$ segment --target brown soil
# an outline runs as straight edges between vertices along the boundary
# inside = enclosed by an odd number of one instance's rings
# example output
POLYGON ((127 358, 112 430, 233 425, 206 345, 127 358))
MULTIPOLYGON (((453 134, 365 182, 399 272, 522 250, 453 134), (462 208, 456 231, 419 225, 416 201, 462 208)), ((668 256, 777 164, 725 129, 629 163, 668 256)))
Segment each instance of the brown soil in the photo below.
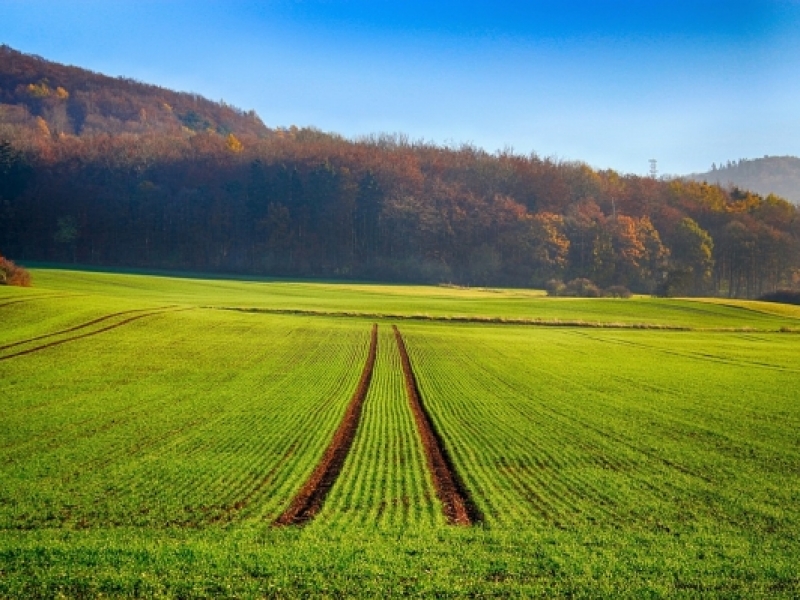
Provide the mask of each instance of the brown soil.
POLYGON ((441 437, 435 428, 429 414, 425 408, 403 339, 397 327, 393 326, 396 340, 400 354, 407 392, 410 404, 424 449, 428 466, 432 476, 437 495, 442 503, 445 516, 451 524, 469 525, 481 521, 481 515, 470 498, 467 489, 459 478, 441 437))
POLYGON ((374 324, 372 328, 369 352, 357 387, 345 414, 328 447, 314 471, 295 497, 287 510, 276 519, 274 525, 279 526, 295 524, 303 524, 313 518, 321 509, 327 495, 338 477, 355 437, 360 420, 361 410, 368 391, 372 376, 377 353, 378 325, 374 324))
POLYGON ((106 326, 96 330, 65 339, 52 342, 4 356, 0 357, 0 361, 2 361, 36 352, 63 344, 99 334, 122 326, 131 322, 147 317, 165 313, 166 312, 180 312, 186 310, 191 310, 191 308, 186 308, 171 311, 164 309, 130 317, 114 324, 106 326))

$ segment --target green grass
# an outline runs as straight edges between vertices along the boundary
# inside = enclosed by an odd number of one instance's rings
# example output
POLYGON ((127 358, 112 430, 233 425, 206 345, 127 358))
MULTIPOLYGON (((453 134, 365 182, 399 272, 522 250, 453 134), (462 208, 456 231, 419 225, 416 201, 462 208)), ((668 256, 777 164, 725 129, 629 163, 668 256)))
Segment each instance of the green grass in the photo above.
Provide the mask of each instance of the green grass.
MULTIPOLYGON (((766 302, 738 301, 714 302, 639 297, 631 299, 596 299, 546 298, 541 291, 469 289, 428 286, 375 285, 178 278, 41 269, 33 271, 36 293, 89 295, 128 302, 133 301, 211 307, 232 307, 249 309, 360 313, 369 316, 380 315, 530 319, 633 324, 637 323, 690 328, 750 328, 776 331, 782 327, 800 328, 800 310, 786 310, 784 306, 766 302)), ((0 304, 9 292, 0 289, 0 304)))
POLYGON ((0 509, 0 527, 11 528, 139 525, 143 526, 196 525, 239 517, 242 512, 266 519, 273 518, 290 493, 315 464, 324 447, 325 439, 337 426, 359 374, 353 369, 365 356, 368 330, 365 326, 274 317, 265 319, 238 315, 219 321, 211 311, 195 311, 150 316, 120 328, 2 362, 5 424, 1 442, 5 491, 0 509), (318 435, 303 435, 311 427, 318 435))
POLYGON ((738 336, 715 334, 629 332, 537 331, 479 328, 463 328, 405 327, 423 393, 455 453, 458 465, 491 524, 507 526, 554 524, 567 527, 601 524, 634 530, 662 528, 668 532, 729 529, 733 532, 776 531, 789 539, 800 534, 800 519, 791 506, 800 494, 796 473, 800 472, 798 389, 800 378, 796 341, 779 335, 758 342, 738 336))
POLYGON ((774 332, 799 326, 796 313, 761 303, 678 300, 560 300, 525 291, 211 280, 34 270, 34 289, 0 288, 0 498, 0 597, 100 596, 191 597, 350 595, 530 596, 547 594, 585 597, 738 596, 796 597, 800 592, 800 360, 800 336, 774 332), (344 412, 366 359, 371 319, 217 311, 214 306, 379 314, 521 318, 664 324, 693 328, 689 332, 475 324, 415 319, 399 321, 427 407, 485 521, 470 528, 446 526, 410 413, 389 318, 381 319, 377 363, 352 451, 319 516, 304 528, 270 526, 314 468, 344 412), (707 332, 709 328, 751 328, 753 332, 707 332))
POLYGON ((418 440, 414 422, 406 397, 398 350, 391 329, 383 326, 379 331, 378 355, 372 383, 366 400, 358 433, 340 477, 341 483, 335 486, 314 526, 336 531, 352 529, 356 525, 361 528, 382 528, 403 530, 441 525, 445 522, 425 465, 425 458, 418 440))

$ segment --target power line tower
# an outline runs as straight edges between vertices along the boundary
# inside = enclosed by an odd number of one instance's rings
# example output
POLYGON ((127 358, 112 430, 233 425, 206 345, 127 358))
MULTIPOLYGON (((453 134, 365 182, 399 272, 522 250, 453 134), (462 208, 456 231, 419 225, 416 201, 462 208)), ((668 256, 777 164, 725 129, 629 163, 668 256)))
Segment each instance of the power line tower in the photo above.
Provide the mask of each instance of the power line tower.
POLYGON ((658 174, 657 165, 657 160, 655 159, 649 159, 650 167, 650 169, 649 174, 651 178, 656 179, 658 174))

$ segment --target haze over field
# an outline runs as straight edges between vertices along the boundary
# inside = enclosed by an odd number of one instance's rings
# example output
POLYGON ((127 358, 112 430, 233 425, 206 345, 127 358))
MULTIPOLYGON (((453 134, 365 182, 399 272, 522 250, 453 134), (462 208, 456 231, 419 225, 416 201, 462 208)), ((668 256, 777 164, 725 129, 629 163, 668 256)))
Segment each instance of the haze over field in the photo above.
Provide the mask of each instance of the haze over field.
POLYGON ((259 114, 268 126, 311 125, 348 136, 397 131, 438 142, 470 142, 491 152, 509 146, 520 152, 585 161, 596 168, 643 174, 649 169, 648 159, 656 158, 661 173, 679 174, 702 171, 719 158, 800 154, 800 122, 797 118, 800 3, 779 1, 664 1, 636 3, 614 1, 522 2, 372 2, 210 1, 202 2, 1 0, 0 41, 22 51, 101 72, 133 78, 226 101, 259 114))

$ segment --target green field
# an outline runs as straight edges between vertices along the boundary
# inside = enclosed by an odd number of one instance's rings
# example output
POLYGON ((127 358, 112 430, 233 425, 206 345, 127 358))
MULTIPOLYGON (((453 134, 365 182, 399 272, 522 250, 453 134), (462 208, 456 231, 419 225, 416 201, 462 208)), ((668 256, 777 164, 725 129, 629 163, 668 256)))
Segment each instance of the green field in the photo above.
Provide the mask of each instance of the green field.
POLYGON ((800 593, 800 308, 756 302, 635 299, 552 299, 534 291, 203 279, 38 269, 31 289, 0 287, 0 597, 100 596, 191 597, 346 595, 528 596, 532 595, 794 597, 800 593), (317 465, 347 410, 367 356, 371 324, 379 323, 377 359, 352 448, 318 515, 304 526, 273 526, 317 465), (470 526, 448 525, 409 406, 392 324, 403 333, 426 408, 481 518, 470 526))

